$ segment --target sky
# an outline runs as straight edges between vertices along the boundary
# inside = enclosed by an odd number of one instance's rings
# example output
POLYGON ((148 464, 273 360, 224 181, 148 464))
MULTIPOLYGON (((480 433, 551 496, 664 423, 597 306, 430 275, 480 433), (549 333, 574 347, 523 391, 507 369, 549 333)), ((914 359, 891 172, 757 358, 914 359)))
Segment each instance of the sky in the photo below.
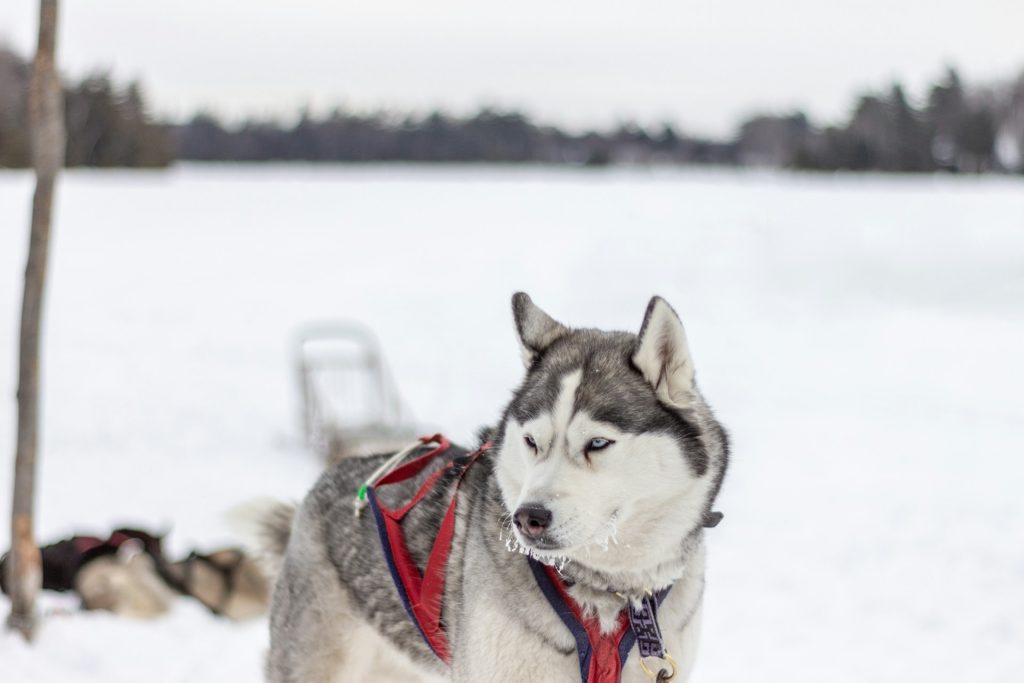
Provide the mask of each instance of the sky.
MULTIPOLYGON (((62 5, 59 60, 65 72, 75 77, 102 68, 120 79, 140 79, 156 114, 178 119, 201 107, 235 120, 246 115, 287 117, 305 106, 318 113, 339 105, 358 110, 381 108, 418 111, 440 108, 463 114, 483 105, 520 109, 543 120, 578 129, 635 120, 649 126, 668 121, 687 132, 722 136, 753 111, 782 112, 800 107, 822 122, 836 121, 850 111, 855 93, 901 81, 917 96, 952 63, 971 81, 990 82, 1008 79, 1024 71, 1024 1, 1013 0, 703 0, 606 2, 602 0, 490 2, 486 0, 299 0, 177 0, 171 4, 123 0, 65 1, 62 5)), ((37 0, 1 0, 0 39, 26 55, 34 49, 37 0)))

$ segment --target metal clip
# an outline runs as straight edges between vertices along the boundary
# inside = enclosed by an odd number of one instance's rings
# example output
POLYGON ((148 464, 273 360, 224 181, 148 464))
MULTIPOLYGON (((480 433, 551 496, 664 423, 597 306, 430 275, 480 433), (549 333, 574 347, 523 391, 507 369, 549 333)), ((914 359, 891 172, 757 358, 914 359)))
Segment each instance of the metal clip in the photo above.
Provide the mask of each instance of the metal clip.
POLYGON ((676 661, 670 654, 666 652, 663 659, 671 667, 670 671, 662 668, 656 673, 647 666, 643 658, 639 658, 639 662, 642 669, 646 674, 658 683, 667 683, 673 679, 677 670, 677 665, 676 661))

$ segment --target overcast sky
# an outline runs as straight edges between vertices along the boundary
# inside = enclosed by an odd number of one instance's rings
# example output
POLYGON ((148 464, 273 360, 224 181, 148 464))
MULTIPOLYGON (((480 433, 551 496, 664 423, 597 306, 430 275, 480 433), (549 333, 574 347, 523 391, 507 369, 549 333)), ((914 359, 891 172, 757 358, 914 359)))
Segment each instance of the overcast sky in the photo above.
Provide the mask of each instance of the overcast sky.
MULTIPOLYGON (((423 111, 437 106, 463 113, 480 104, 517 107, 543 119, 575 127, 608 125, 629 117, 645 123, 672 121, 688 132, 724 134, 749 111, 803 108, 819 120, 833 120, 849 111, 853 93, 902 79, 916 95, 949 64, 958 65, 967 79, 986 81, 1008 78, 1024 70, 1024 0, 628 0, 611 3, 598 0, 521 0, 501 3, 482 0, 177 0, 157 3, 140 0, 64 0, 62 7, 59 59, 65 72, 77 76, 97 68, 110 69, 118 79, 140 78, 158 114, 179 117, 201 106, 229 116, 289 114, 307 103, 317 112, 339 103, 357 109, 384 107, 423 111)), ((26 55, 35 47, 37 0, 0 0, 0 38, 26 55)))

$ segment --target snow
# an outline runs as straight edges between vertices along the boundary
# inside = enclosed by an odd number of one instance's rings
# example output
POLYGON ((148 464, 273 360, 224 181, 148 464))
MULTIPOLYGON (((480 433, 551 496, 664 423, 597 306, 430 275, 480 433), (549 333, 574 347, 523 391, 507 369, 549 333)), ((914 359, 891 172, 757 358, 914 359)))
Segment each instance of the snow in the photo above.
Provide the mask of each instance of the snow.
MULTIPOLYGON (((1014 178, 829 176, 679 171, 183 165, 166 172, 72 171, 59 187, 44 335, 44 402, 38 533, 43 540, 124 523, 171 528, 170 554, 234 542, 223 512, 253 497, 301 498, 320 466, 301 446, 290 353, 293 330, 307 320, 340 317, 362 320, 376 331, 407 403, 420 422, 467 442, 478 426, 493 421, 521 373, 509 312, 509 294, 522 288, 554 316, 576 325, 637 329, 650 294, 664 295, 684 317, 703 390, 734 437, 734 461, 720 503, 726 521, 711 533, 703 643, 694 683, 761 681, 852 683, 1009 683, 1024 672, 1024 308, 1024 182, 1014 178)), ((47 596, 45 625, 34 647, 0 633, 0 677, 5 681, 258 681, 266 623, 227 624, 182 598, 165 619, 146 623, 70 611, 67 597, 47 596)), ((0 172, 0 385, 8 399, 0 412, 0 519, 9 511, 15 413, 16 333, 32 182, 25 172, 0 172)))

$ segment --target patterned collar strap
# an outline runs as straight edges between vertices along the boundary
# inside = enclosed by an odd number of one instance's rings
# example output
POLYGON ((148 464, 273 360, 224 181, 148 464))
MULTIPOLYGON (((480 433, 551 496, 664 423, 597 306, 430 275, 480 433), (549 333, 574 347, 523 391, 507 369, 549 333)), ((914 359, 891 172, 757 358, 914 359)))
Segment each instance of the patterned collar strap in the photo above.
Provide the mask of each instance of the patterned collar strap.
POLYGON ((631 629, 635 636, 639 655, 645 658, 652 657, 661 659, 665 657, 666 649, 657 618, 658 603, 654 596, 645 595, 637 606, 632 600, 628 604, 628 614, 631 629))

